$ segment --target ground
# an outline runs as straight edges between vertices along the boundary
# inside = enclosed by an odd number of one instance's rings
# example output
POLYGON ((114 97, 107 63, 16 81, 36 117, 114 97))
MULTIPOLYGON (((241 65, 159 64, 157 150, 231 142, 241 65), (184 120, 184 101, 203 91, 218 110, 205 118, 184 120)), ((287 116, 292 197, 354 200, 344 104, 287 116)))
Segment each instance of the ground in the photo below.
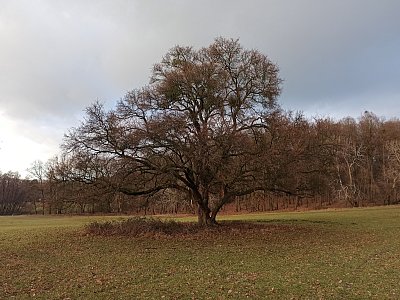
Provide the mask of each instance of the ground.
POLYGON ((83 225, 94 220, 119 217, 16 216, 12 217, 0 217, 0 260, 3 264, 0 279, 0 299, 218 299, 400 299, 400 206, 317 211, 310 212, 253 214, 222 217, 226 219, 264 222, 261 230, 233 231, 228 234, 210 234, 189 236, 132 238, 124 236, 96 236, 84 234, 83 225))

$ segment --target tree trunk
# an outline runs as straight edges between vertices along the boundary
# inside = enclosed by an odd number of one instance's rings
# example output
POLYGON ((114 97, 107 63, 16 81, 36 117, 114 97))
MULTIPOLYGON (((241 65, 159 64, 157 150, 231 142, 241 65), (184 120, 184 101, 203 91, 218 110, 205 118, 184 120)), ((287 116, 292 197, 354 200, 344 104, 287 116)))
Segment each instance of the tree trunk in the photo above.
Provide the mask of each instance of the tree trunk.
POLYGON ((220 211, 218 210, 220 209, 211 211, 210 208, 206 207, 207 208, 201 207, 199 204, 198 211, 198 222, 199 226, 213 226, 217 225, 216 219, 217 213, 220 211))
POLYGON ((209 226, 213 225, 212 218, 211 220, 210 210, 207 206, 207 208, 205 208, 199 205, 198 210, 198 225, 203 226, 209 226))
POLYGON ((36 200, 33 200, 34 212, 36 216, 38 214, 37 209, 37 205, 36 200))
POLYGON ((213 225, 217 224, 216 219, 216 217, 219 212, 225 204, 230 202, 232 199, 232 197, 230 196, 225 195, 220 201, 213 209, 211 212, 211 217, 210 215, 211 223, 213 225))
POLYGON ((217 216, 219 210, 214 210, 213 212, 212 210, 211 217, 211 223, 215 225, 217 224, 216 220, 216 216, 217 216))

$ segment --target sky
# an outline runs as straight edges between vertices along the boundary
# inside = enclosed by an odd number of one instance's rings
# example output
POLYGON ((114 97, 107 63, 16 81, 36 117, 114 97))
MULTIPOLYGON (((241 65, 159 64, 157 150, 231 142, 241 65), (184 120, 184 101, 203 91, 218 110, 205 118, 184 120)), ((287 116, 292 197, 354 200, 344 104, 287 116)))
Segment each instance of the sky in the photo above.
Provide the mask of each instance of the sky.
POLYGON ((179 0, 0 0, 0 172, 17 171, 23 176, 35 160, 46 161, 60 152, 59 147, 66 131, 82 122, 85 108, 95 101, 100 101, 111 107, 130 90, 141 87, 148 83, 152 66, 161 60, 168 50, 177 45, 199 48, 211 44, 216 37, 238 38, 244 48, 260 50, 279 66, 284 89, 278 101, 284 109, 304 112, 307 116, 332 117, 337 119, 348 116, 358 117, 367 110, 387 119, 400 117, 400 1, 396 0, 211 0, 197 1, 179 0))

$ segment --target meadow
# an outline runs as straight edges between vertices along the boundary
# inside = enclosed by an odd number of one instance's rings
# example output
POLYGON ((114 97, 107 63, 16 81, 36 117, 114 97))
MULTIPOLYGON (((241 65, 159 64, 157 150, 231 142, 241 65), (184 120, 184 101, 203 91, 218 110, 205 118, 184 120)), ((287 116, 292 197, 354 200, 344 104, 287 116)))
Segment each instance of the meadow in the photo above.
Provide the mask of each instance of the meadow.
MULTIPOLYGON (((223 216, 220 220, 243 220, 265 224, 260 230, 230 232, 229 234, 210 234, 187 236, 134 237, 122 236, 99 236, 85 234, 84 225, 95 220, 118 219, 122 217, 76 216, 20 216, 0 217, 0 299, 237 299, 400 299, 400 206, 298 212, 288 212, 223 216)), ((195 218, 181 218, 182 221, 191 221, 195 218)))

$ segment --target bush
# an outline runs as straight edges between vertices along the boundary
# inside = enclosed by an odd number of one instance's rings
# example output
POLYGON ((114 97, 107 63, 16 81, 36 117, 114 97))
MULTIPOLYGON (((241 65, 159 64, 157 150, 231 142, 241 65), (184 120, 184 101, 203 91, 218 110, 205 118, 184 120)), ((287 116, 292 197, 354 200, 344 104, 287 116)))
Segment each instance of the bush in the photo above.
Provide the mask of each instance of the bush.
POLYGON ((122 221, 92 222, 85 226, 86 233, 100 235, 121 235, 138 236, 161 235, 165 235, 186 234, 195 232, 198 226, 193 223, 184 223, 172 221, 165 221, 153 218, 137 217, 133 217, 122 221))
POLYGON ((128 219, 120 221, 92 222, 85 226, 86 233, 90 234, 106 236, 121 235, 126 236, 141 237, 154 236, 158 237, 165 236, 184 236, 211 237, 220 234, 238 235, 243 234, 258 234, 262 232, 269 232, 272 230, 276 230, 276 227, 286 227, 281 225, 272 225, 267 223, 232 221, 225 221, 215 226, 206 227, 200 226, 196 223, 178 222, 171 220, 164 221, 160 219, 141 217, 133 217, 128 219))

